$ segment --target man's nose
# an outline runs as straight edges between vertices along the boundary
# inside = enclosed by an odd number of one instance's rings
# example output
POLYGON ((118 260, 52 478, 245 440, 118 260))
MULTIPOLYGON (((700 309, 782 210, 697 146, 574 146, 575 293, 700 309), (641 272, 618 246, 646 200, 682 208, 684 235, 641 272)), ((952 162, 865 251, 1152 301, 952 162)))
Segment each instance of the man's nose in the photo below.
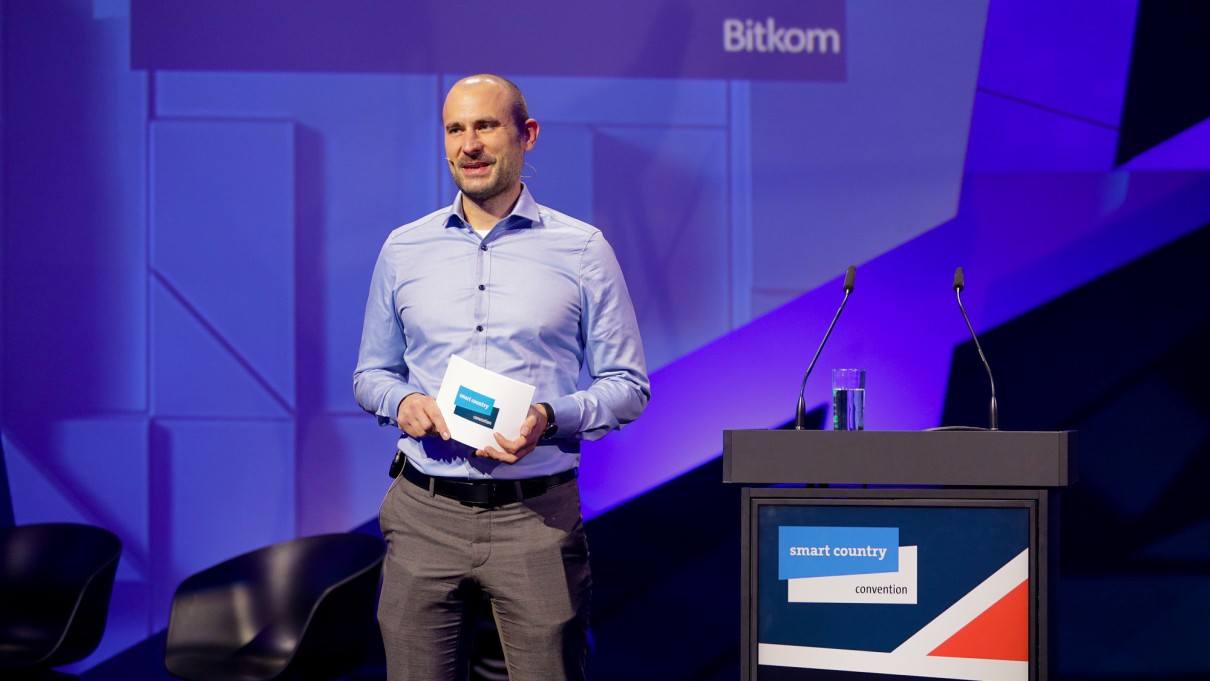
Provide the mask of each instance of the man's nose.
POLYGON ((483 147, 482 142, 474 130, 468 130, 464 133, 461 147, 463 152, 472 155, 479 152, 483 147))

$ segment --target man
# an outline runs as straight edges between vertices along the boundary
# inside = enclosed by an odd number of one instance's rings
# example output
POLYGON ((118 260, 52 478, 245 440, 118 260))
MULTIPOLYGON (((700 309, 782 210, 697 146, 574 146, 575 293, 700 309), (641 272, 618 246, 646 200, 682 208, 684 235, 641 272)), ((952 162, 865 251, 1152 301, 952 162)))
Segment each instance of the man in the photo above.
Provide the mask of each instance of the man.
POLYGON ((383 502, 379 521, 389 546, 379 611, 391 681, 452 681, 468 677, 468 611, 486 593, 492 605, 511 681, 583 679, 591 580, 576 479, 580 439, 596 439, 640 416, 651 394, 633 306, 615 256, 598 229, 536 203, 521 179, 525 153, 533 150, 540 131, 516 85, 496 75, 478 75, 459 80, 449 91, 443 109, 446 161, 460 192, 451 206, 394 230, 383 245, 373 274, 354 386, 360 406, 403 431, 398 447, 407 460, 383 502), (495 433, 495 444, 476 451, 452 440, 435 399, 451 354, 536 387, 535 401, 514 440, 495 433), (577 390, 581 365, 587 365, 592 385, 577 390))

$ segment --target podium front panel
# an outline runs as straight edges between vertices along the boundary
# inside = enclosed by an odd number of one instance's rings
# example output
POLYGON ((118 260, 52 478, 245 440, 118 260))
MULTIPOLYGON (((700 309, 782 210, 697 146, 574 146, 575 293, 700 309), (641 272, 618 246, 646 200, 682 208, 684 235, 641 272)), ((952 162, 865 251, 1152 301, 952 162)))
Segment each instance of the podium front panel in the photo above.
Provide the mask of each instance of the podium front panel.
POLYGON ((1049 551, 1043 530, 1048 522, 1048 492, 1039 490, 925 490, 838 488, 744 489, 744 584, 743 679, 750 681, 818 681, 822 679, 965 679, 995 681, 1032 681, 1046 678, 1049 551))

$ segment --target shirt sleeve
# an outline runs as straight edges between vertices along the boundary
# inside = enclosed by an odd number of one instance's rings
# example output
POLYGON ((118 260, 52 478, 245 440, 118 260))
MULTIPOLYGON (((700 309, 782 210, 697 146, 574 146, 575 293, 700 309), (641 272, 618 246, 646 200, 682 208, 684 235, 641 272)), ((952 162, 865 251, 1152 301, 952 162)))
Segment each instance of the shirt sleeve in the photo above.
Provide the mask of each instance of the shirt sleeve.
POLYGON ((380 425, 396 424, 398 404, 409 394, 423 391, 408 382, 409 372, 404 359, 406 343, 401 322, 396 312, 394 296, 396 275, 388 256, 389 241, 381 250, 373 272, 365 313, 358 360, 353 376, 354 392, 359 405, 368 412, 376 415, 380 425))
POLYGON ((582 306, 580 321, 585 343, 585 362, 592 381, 587 389, 551 401, 560 435, 596 440, 638 418, 650 399, 650 386, 642 343, 633 304, 615 254, 600 232, 595 232, 586 244, 580 268, 582 306))

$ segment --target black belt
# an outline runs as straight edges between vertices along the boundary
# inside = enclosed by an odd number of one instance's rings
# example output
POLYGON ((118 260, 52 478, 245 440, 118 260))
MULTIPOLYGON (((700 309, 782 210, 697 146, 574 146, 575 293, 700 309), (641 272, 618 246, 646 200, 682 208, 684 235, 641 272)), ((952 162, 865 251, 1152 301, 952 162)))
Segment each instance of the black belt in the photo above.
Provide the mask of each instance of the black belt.
POLYGON ((441 496, 455 500, 466 505, 480 507, 492 507, 517 502, 527 498, 540 496, 552 488, 577 478, 577 469, 573 468, 563 472, 547 476, 517 480, 482 480, 428 476, 410 465, 405 465, 402 474, 405 479, 417 486, 441 496))

